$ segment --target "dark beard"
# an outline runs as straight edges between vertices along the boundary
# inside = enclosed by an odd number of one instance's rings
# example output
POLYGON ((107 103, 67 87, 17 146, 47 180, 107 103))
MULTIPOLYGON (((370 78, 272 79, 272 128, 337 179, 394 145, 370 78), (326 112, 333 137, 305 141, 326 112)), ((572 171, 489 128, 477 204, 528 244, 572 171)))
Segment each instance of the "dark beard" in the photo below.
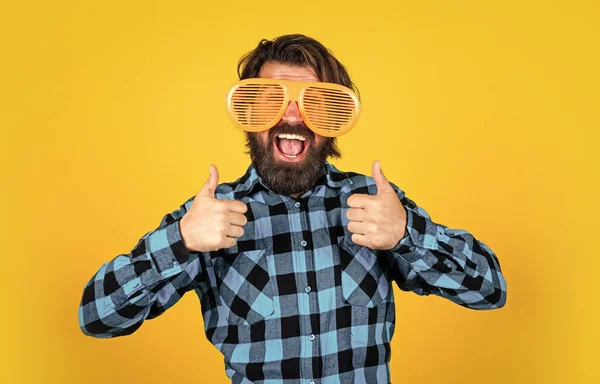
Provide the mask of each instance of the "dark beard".
POLYGON ((256 133, 246 132, 246 147, 258 174, 266 185, 273 191, 279 194, 286 195, 302 194, 313 187, 324 172, 324 166, 328 157, 340 158, 341 154, 336 145, 335 138, 326 138, 319 147, 315 147, 314 133, 303 124, 291 125, 287 123, 280 123, 269 130, 268 139, 265 147, 256 133), (274 154, 273 138, 282 133, 299 134, 310 139, 311 143, 303 160, 298 163, 288 163, 276 160, 274 154))

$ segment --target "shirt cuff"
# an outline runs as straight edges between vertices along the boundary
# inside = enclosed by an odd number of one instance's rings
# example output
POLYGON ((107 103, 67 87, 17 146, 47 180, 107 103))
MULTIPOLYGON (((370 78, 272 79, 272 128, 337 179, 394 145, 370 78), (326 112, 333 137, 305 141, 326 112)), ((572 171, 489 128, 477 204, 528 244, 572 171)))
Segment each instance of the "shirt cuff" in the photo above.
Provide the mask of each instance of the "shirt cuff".
POLYGON ((416 247, 434 250, 438 250, 438 241, 436 235, 439 227, 426 215, 422 215, 418 213, 418 206, 416 212, 410 208, 405 207, 407 215, 406 231, 405 235, 394 248, 390 249, 390 251, 401 255, 406 261, 411 262, 421 258, 420 254, 413 252, 416 247))
MULTIPOLYGON (((398 242, 396 246, 393 247, 390 251, 398 253, 403 253, 408 252, 414 249, 414 244, 412 240, 409 235, 409 231, 408 224, 405 229, 405 233, 403 238, 398 242)), ((407 215, 408 217, 408 212, 407 215)))

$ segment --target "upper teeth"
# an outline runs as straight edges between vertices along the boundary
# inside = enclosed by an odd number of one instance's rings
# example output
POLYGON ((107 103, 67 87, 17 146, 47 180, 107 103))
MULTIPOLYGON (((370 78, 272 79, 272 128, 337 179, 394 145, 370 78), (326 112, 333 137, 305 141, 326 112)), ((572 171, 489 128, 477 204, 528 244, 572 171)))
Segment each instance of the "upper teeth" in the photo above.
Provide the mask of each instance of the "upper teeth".
POLYGON ((279 133, 278 138, 283 139, 290 139, 290 140, 294 139, 302 141, 305 141, 306 139, 306 138, 300 135, 290 134, 280 134, 279 133))

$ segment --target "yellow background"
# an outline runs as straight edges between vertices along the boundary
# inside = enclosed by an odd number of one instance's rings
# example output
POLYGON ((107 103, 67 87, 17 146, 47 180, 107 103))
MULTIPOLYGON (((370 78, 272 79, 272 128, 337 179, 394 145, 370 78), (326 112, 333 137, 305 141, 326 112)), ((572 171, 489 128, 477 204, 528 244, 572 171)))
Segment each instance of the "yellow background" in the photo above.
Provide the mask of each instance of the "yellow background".
POLYGON ((227 383, 221 356, 204 336, 198 298, 191 292, 159 319, 148 321, 134 335, 110 340, 87 338, 78 329, 77 310, 83 287, 104 261, 131 250, 142 235, 158 226, 160 219, 197 193, 207 177, 210 162, 219 166, 222 181, 234 181, 248 166, 241 133, 227 120, 222 97, 234 80, 237 59, 256 45, 260 38, 300 32, 321 40, 348 68, 361 93, 365 110, 357 127, 339 142, 345 157, 335 163, 341 169, 370 174, 372 161, 380 159, 387 176, 429 213, 435 222, 469 231, 497 252, 508 286, 508 302, 500 311, 472 311, 435 296, 425 297, 397 291, 397 323, 391 363, 393 383, 598 383, 598 227, 598 67, 598 3, 575 1, 387 1, 264 1, 229 2, 15 2, 0 6, 1 72, 2 99, 0 105, 2 190, 1 335, 0 383, 227 383))

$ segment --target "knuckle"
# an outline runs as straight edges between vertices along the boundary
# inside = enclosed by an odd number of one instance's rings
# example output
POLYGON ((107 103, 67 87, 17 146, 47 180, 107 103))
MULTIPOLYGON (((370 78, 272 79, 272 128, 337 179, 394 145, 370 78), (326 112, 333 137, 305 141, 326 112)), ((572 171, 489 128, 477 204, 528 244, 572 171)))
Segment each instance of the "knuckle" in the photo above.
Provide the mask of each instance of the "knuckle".
POLYGON ((364 246, 365 244, 362 240, 361 242, 361 237, 355 234, 351 237, 352 240, 355 244, 364 246))
POLYGON ((234 200, 229 200, 228 202, 227 200, 228 206, 231 210, 239 211, 240 210, 246 210, 247 208, 245 204, 240 201, 234 200))
POLYGON ((347 227, 349 231, 354 233, 355 231, 355 224, 352 222, 350 222, 347 226, 347 227))
POLYGON ((208 204, 207 202, 206 207, 206 212, 207 212, 213 215, 218 214, 220 211, 220 204, 217 202, 208 204))
POLYGON ((217 231, 221 231, 224 230, 226 221, 226 216, 222 213, 216 213, 211 219, 208 224, 209 225, 213 226, 217 231))
POLYGON ((355 206, 359 205, 361 200, 361 196, 358 194, 354 194, 350 196, 347 201, 348 205, 352 207, 355 206))
POLYGON ((234 219, 242 225, 246 224, 247 223, 247 219, 245 215, 240 213, 235 213, 233 216, 234 219))
POLYGON ((218 208, 220 213, 225 213, 229 211, 228 205, 226 201, 221 201, 219 202, 219 206, 218 208))
POLYGON ((347 211, 346 215, 351 221, 355 216, 355 209, 352 209, 352 208, 347 211))

